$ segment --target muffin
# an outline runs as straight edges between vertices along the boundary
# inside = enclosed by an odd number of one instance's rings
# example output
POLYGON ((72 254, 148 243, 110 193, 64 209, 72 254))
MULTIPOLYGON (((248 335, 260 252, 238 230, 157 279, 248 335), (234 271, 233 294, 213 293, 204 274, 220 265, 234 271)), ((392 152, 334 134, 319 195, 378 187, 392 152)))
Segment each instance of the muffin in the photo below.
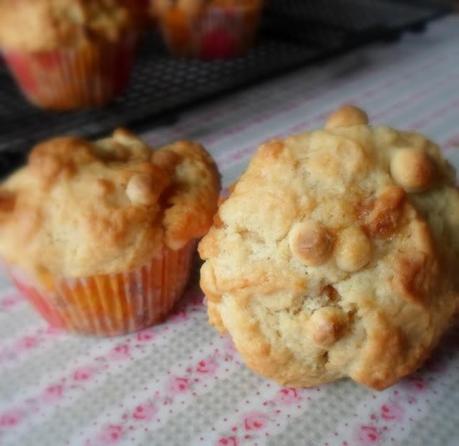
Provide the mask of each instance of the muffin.
POLYGON ((284 385, 309 387, 347 377, 373 389, 383 389, 420 367, 450 324, 459 304, 459 281, 457 273, 459 250, 459 196, 453 168, 443 159, 437 146, 420 134, 370 126, 364 111, 345 105, 330 116, 324 129, 268 142, 261 146, 228 198, 220 207, 214 225, 200 244, 199 251, 205 262, 201 271, 201 285, 207 297, 210 322, 219 330, 229 332, 248 366, 255 371, 284 385))
POLYGON ((218 59, 231 58, 243 55, 253 44, 260 19, 263 4, 263 0, 152 0, 152 8, 165 43, 172 54, 182 57, 197 57, 203 59, 218 59))
POLYGON ((91 1, 65 0, 3 0, 0 4, 0 48, 13 76, 25 96, 31 103, 46 109, 65 110, 104 105, 125 91, 132 68, 142 19, 140 0, 129 2, 125 0, 95 0, 91 1))
POLYGON ((0 255, 15 283, 49 323, 73 332, 96 335, 118 335, 148 327, 164 318, 182 293, 187 282, 196 241, 209 229, 217 206, 219 179, 215 165, 205 150, 194 142, 179 142, 153 151, 143 142, 125 130, 116 130, 112 137, 92 142, 73 137, 55 138, 38 145, 31 151, 27 165, 10 176, 0 187, 0 255))

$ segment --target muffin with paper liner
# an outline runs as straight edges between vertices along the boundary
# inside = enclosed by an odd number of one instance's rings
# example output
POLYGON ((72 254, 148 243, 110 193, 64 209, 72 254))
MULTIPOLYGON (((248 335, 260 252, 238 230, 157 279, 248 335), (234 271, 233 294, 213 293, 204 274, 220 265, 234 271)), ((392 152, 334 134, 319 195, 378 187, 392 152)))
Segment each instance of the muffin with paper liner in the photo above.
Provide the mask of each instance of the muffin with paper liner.
POLYGON ((384 389, 417 370, 425 361, 454 321, 459 308, 459 194, 455 173, 436 144, 420 134, 372 124, 364 110, 345 104, 330 115, 323 128, 268 141, 261 146, 220 207, 213 226, 200 243, 199 252, 205 262, 201 270, 201 285, 206 295, 210 323, 222 332, 228 332, 246 364, 257 373, 290 387, 310 387, 347 377, 373 389, 384 389))
POLYGON ((254 42, 260 19, 264 0, 151 0, 153 13, 156 19, 165 43, 171 53, 181 57, 195 57, 203 59, 223 59, 241 56, 249 50, 254 42))
POLYGON ((219 194, 219 176, 213 160, 199 144, 182 141, 154 150, 126 130, 116 130, 111 137, 93 142, 73 137, 55 138, 37 145, 30 154, 27 165, 12 174, 0 187, 0 254, 15 284, 49 323, 69 331, 95 335, 118 335, 142 329, 162 320, 168 313, 182 293, 188 280, 196 240, 205 234, 212 222, 219 194))
POLYGON ((13 76, 26 98, 32 103, 42 108, 64 110, 104 105, 124 91, 127 85, 133 64, 135 50, 143 24, 141 0, 94 0, 90 1, 74 0, 1 0, 0 5, 0 48, 13 76))

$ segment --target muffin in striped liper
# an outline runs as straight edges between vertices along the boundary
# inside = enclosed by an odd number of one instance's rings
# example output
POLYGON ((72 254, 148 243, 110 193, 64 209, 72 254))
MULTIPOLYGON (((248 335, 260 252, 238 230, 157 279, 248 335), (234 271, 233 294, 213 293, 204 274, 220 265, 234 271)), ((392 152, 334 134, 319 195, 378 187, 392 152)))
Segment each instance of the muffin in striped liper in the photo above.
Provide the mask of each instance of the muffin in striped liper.
POLYGON ((155 150, 127 131, 117 129, 112 137, 92 142, 72 137, 55 138, 38 145, 31 152, 27 165, 16 172, 0 186, 0 257, 5 261, 14 280, 41 313, 53 324, 72 331, 101 335, 121 334, 147 327, 165 317, 184 290, 187 281, 196 240, 205 234, 211 223, 218 201, 219 179, 215 164, 200 145, 189 142, 180 142, 155 150))

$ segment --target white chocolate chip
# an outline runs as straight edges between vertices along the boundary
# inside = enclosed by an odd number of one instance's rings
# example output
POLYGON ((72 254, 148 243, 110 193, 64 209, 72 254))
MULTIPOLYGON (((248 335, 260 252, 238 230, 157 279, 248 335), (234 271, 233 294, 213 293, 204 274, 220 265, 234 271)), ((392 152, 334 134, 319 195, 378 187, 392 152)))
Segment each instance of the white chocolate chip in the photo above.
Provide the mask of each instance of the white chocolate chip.
POLYGON ((294 256, 298 258, 303 264, 310 266, 317 266, 326 262, 330 255, 332 244, 332 238, 326 229, 317 223, 310 221, 295 224, 289 235, 289 242, 290 248, 294 256))
POLYGON ((339 127, 345 127, 357 125, 363 125, 368 124, 368 117, 366 113, 362 110, 354 106, 350 105, 344 105, 330 115, 327 119, 325 129, 331 129, 339 127))
POLYGON ((347 320, 346 316, 339 308, 331 307, 324 307, 315 311, 310 318, 308 324, 308 330, 314 342, 321 347, 328 347, 330 346, 340 339, 344 332, 347 324, 347 320))
POLYGON ((434 164, 428 155, 424 151, 406 148, 408 149, 399 149, 393 156, 391 160, 390 167, 391 174, 397 184, 399 185, 408 192, 416 192, 425 190, 431 186, 434 178, 434 164))
POLYGON ((342 270, 348 272, 355 272, 361 269, 368 264, 371 258, 371 245, 370 241, 362 229, 356 226, 353 226, 345 229, 339 234, 335 249, 335 255, 337 266, 342 270))
POLYGON ((151 205, 155 203, 158 197, 154 185, 152 177, 148 175, 144 174, 134 174, 130 179, 127 185, 126 189, 126 193, 131 203, 141 205, 151 205))

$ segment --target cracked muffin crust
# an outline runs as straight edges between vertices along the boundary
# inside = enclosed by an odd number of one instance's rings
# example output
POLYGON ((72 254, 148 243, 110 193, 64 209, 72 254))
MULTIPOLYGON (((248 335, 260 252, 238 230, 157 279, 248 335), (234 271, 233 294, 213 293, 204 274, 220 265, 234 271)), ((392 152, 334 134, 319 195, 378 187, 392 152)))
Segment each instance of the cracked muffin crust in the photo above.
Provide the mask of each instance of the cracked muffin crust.
POLYGON ((139 27, 138 7, 136 3, 140 0, 131 1, 121 0, 93 0, 89 1, 75 0, 1 0, 0 5, 0 45, 5 49, 18 49, 30 51, 44 51, 66 47, 76 47, 95 40, 117 41, 122 34, 139 27))
POLYGON ((111 137, 92 142, 73 137, 55 138, 37 145, 30 154, 27 165, 12 175, 0 186, 0 254, 9 264, 16 265, 34 274, 46 272, 58 277, 82 277, 98 274, 111 274, 132 270, 148 262, 164 246, 177 252, 192 240, 205 234, 211 224, 217 205, 219 189, 219 178, 215 164, 200 144, 183 141, 155 150, 126 130, 118 129, 111 137))
POLYGON ((437 146, 419 134, 369 126, 367 115, 356 107, 344 106, 329 117, 325 129, 271 141, 262 145, 226 200, 221 204, 213 226, 199 246, 200 255, 205 261, 201 271, 201 285, 207 297, 210 323, 222 332, 228 331, 248 366, 258 373, 289 386, 311 386, 347 377, 371 388, 382 389, 417 369, 424 361, 449 325, 459 305, 459 281, 456 273, 459 256, 459 198, 454 171, 442 157, 437 146))

